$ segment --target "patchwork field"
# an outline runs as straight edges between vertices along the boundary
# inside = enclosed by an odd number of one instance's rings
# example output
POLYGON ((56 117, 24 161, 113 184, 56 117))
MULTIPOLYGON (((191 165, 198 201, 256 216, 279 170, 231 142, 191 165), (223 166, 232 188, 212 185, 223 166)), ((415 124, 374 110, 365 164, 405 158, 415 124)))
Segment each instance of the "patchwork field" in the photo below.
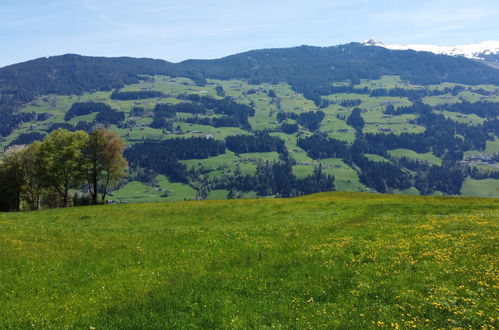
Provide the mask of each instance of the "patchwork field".
MULTIPOLYGON (((331 103, 320 108, 286 84, 266 84, 255 85, 243 80, 224 80, 208 79, 206 86, 198 86, 190 78, 157 76, 143 76, 139 83, 126 86, 121 92, 158 91, 164 93, 163 97, 121 101, 111 98, 111 91, 68 96, 56 95, 45 95, 26 105, 22 112, 33 112, 47 115, 43 120, 24 123, 13 133, 0 142, 0 151, 15 142, 22 134, 33 133, 45 134, 55 125, 85 123, 89 125, 95 121, 96 113, 75 117, 65 122, 64 116, 73 103, 90 101, 107 103, 114 109, 124 112, 125 120, 118 125, 108 125, 110 129, 120 134, 129 146, 145 141, 163 140, 186 137, 205 137, 223 140, 228 136, 253 134, 254 131, 265 130, 283 140, 291 158, 295 161, 292 172, 300 178, 310 175, 316 166, 322 165, 326 172, 335 176, 336 190, 349 191, 373 191, 360 181, 360 169, 339 159, 331 166, 329 159, 312 159, 308 153, 297 145, 299 139, 311 135, 313 131, 300 124, 296 133, 283 133, 276 115, 281 112, 299 115, 311 111, 322 111, 325 115, 317 131, 351 145, 356 139, 357 130, 346 122, 354 107, 362 108, 361 116, 365 123, 361 133, 381 134, 424 133, 426 128, 416 122, 419 115, 413 114, 386 115, 385 110, 388 105, 393 105, 395 109, 413 104, 408 97, 382 96, 376 97, 363 93, 336 93, 322 97, 331 103), (230 97, 237 102, 255 107, 255 115, 248 118, 252 130, 246 130, 239 127, 219 127, 187 122, 197 116, 186 113, 178 113, 171 129, 151 128, 153 108, 160 103, 175 104, 186 101, 181 97, 188 94, 210 96, 216 99, 230 97), (134 115, 133 108, 143 108, 146 114, 141 116, 134 115), (223 93, 218 92, 219 87, 223 89, 223 93)), ((488 85, 471 86, 445 83, 440 85, 420 86, 403 81, 397 76, 385 76, 378 80, 362 80, 353 88, 384 89, 397 89, 411 91, 418 91, 424 88, 430 91, 459 88, 458 92, 424 97, 423 102, 429 105, 451 105, 462 101, 477 102, 484 101, 499 102, 499 92, 496 86, 488 85)), ((113 192, 113 198, 118 201, 138 202, 193 199, 197 196, 196 187, 172 182, 163 176, 157 176, 158 185, 130 180, 113 192)), ((220 178, 227 173, 233 173, 238 167, 246 176, 255 174, 258 162, 279 160, 279 154, 275 152, 240 154, 227 150, 225 154, 203 159, 189 159, 180 161, 190 168, 200 169, 206 179, 220 178)), ((382 156, 372 153, 367 154, 368 160, 385 162, 394 164, 402 158, 426 161, 431 164, 441 166, 444 160, 431 152, 421 154, 411 149, 397 148, 382 156)), ((460 194, 471 196, 497 196, 495 189, 499 184, 498 179, 486 184, 477 184, 469 177, 460 194)), ((483 124, 486 120, 475 114, 466 114, 443 110, 434 111, 454 122, 474 126, 483 124)), ((489 155, 499 152, 499 137, 487 141, 484 150, 469 150, 464 153, 465 157, 485 153, 489 155)), ((418 189, 412 188, 392 190, 399 193, 416 193, 418 189)), ((350 82, 335 82, 333 87, 350 86, 350 82)), ((213 199, 227 195, 215 192, 208 198, 213 199)), ((480 164, 487 170, 496 171, 497 167, 480 164)), ((297 124, 295 119, 285 119, 287 124, 297 124)), ((212 119, 222 115, 211 114, 212 119)))

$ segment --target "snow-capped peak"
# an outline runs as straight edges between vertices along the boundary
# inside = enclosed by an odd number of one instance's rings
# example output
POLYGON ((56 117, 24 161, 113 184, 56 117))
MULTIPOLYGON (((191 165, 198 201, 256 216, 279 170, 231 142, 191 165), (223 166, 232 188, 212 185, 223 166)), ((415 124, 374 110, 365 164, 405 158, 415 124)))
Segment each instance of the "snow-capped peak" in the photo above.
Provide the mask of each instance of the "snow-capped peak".
POLYGON ((454 56, 462 56, 474 59, 482 59, 483 61, 485 55, 490 55, 499 54, 499 41, 489 41, 473 44, 450 46, 443 46, 427 44, 413 44, 405 45, 385 44, 372 39, 370 39, 363 42, 364 45, 369 46, 376 46, 396 50, 406 50, 425 51, 440 54, 454 56))

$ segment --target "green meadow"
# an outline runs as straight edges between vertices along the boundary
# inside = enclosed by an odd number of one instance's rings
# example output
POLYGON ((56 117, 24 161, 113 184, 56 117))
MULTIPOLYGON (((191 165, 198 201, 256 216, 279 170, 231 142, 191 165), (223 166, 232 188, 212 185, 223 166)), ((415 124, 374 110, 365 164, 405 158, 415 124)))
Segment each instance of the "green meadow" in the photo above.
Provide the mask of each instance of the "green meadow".
MULTIPOLYGON (((222 328, 226 329, 303 328, 359 329, 372 327, 411 328, 495 328, 498 322, 497 301, 499 199, 427 197, 355 193, 324 193, 293 199, 220 200, 145 204, 114 205, 0 214, 0 329, 115 329, 222 328)), ((227 191, 212 191, 209 198, 223 198, 227 191)))
POLYGON ((430 152, 426 153, 418 153, 412 150, 408 149, 398 148, 400 149, 394 149, 389 151, 390 155, 397 158, 401 158, 405 157, 409 159, 416 160, 422 160, 437 165, 441 165, 442 161, 441 159, 434 155, 430 152))

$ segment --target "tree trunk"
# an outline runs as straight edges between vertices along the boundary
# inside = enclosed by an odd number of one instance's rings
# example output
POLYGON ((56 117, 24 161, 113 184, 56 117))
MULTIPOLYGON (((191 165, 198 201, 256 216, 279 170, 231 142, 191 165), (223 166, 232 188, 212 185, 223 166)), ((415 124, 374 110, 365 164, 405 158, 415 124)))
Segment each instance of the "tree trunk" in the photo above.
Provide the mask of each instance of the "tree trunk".
POLYGON ((68 189, 65 189, 63 195, 63 207, 66 208, 68 203, 68 189))
POLYGON ((92 184, 91 190, 92 204, 94 205, 98 204, 97 200, 98 196, 98 181, 97 166, 94 162, 93 166, 92 175, 92 184))
POLYGON ((20 193, 19 191, 16 195, 16 198, 15 203, 16 203, 15 207, 15 211, 19 212, 20 210, 20 203, 21 199, 20 197, 20 193))
POLYGON ((110 176, 109 173, 107 173, 105 186, 104 187, 102 195, 102 201, 103 203, 107 194, 107 190, 109 185, 110 180, 110 176))
POLYGON ((92 180, 93 180, 92 184, 93 188, 93 192, 91 193, 92 197, 92 204, 96 205, 97 204, 98 204, 97 200, 98 196, 98 183, 97 176, 95 175, 94 174, 92 180))

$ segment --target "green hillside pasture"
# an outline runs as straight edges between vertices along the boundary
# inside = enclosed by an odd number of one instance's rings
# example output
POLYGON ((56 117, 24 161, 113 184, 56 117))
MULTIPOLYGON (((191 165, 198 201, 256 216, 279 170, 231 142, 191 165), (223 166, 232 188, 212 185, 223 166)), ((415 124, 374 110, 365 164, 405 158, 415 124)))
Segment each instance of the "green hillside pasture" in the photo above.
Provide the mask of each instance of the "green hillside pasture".
POLYGON ((434 155, 430 152, 426 153, 418 153, 412 150, 399 148, 400 149, 394 149, 389 151, 390 155, 394 157, 399 158, 405 157, 410 159, 419 160, 424 160, 428 162, 430 162, 436 165, 441 165, 442 161, 442 160, 434 155))
POLYGON ((358 173, 352 168, 346 164, 339 158, 329 158, 325 159, 321 159, 320 161, 323 166, 323 169, 326 174, 332 174, 335 178, 335 189, 339 191, 368 191, 368 188, 361 183, 360 184, 358 173))
POLYGON ((276 92, 277 96, 281 99, 281 110, 288 112, 297 112, 317 110, 317 106, 315 105, 313 101, 306 99, 303 95, 292 90, 290 85, 285 84, 280 84, 276 85, 272 85, 272 89, 276 92))
POLYGON ((473 150, 468 150, 470 151, 465 151, 464 154, 464 158, 468 158, 466 157, 477 155, 483 153, 483 151, 473 150))
POLYGON ((77 328, 81 329, 254 328, 327 328, 362 329, 371 327, 424 328, 495 328, 497 320, 497 272, 499 200, 488 199, 417 197, 374 194, 326 193, 295 199, 272 199, 124 205, 63 209, 28 213, 0 214, 0 328, 77 328))
POLYGON ((399 115, 395 116, 385 115, 380 111, 368 111, 361 114, 365 122, 365 126, 363 129, 363 133, 392 133, 396 134, 407 133, 421 133, 425 131, 425 127, 411 123, 411 121, 415 119, 417 115, 409 114, 399 115))
POLYGON ((275 129, 279 126, 276 121, 276 117, 277 109, 275 105, 271 103, 271 99, 265 93, 261 92, 256 92, 256 93, 248 95, 237 101, 249 105, 253 102, 255 110, 255 116, 249 118, 249 122, 254 130, 258 130, 271 129, 275 129))
POLYGON ((469 102, 473 103, 482 101, 491 102, 499 102, 499 95, 483 95, 469 91, 464 91, 460 93, 459 92, 459 97, 469 102))
POLYGON ((407 98, 401 97, 372 97, 368 94, 346 93, 340 93, 324 96, 324 98, 338 103, 339 105, 341 101, 358 99, 362 101, 361 105, 358 106, 363 109, 384 110, 387 104, 393 104, 395 107, 412 105, 411 103, 407 98))
POLYGON ((218 140, 224 140, 227 136, 238 135, 246 135, 250 134, 250 133, 237 127, 215 127, 207 125, 194 124, 182 122, 178 122, 174 123, 175 128, 177 125, 181 127, 183 134, 177 135, 168 135, 167 138, 173 138, 204 135, 208 134, 214 136, 212 137, 218 140))
POLYGON ((212 190, 208 196, 207 196, 206 200, 220 200, 227 199, 227 196, 229 192, 230 191, 221 189, 219 190, 212 190))
POLYGON ((74 95, 70 96, 54 95, 53 94, 40 97, 24 106, 21 111, 24 112, 47 113, 50 113, 54 115, 62 115, 61 120, 65 113, 71 106, 73 103, 78 102, 80 97, 74 95))
POLYGON ((131 181, 119 189, 112 192, 111 199, 119 203, 122 202, 140 203, 147 202, 174 201, 181 201, 187 199, 193 199, 197 196, 197 191, 191 187, 189 185, 177 182, 170 182, 164 175, 160 175, 157 177, 158 181, 158 187, 154 187, 137 181, 131 181))
MULTIPOLYGON (((438 91, 442 91, 447 88, 453 88, 457 86, 463 87, 466 88, 467 86, 463 84, 459 84, 455 83, 444 82, 437 85, 428 85, 427 88, 431 90, 438 91)), ((486 85, 482 85, 480 86, 484 86, 486 85)))
POLYGON ((235 165, 238 161, 238 157, 232 152, 227 150, 224 154, 222 154, 212 157, 204 159, 196 159, 182 160, 181 162, 187 165, 189 168, 194 167, 194 168, 201 167, 207 171, 219 170, 228 169, 232 170, 235 169, 235 165))
POLYGON ((158 185, 162 188, 167 191, 169 196, 166 199, 166 201, 181 201, 187 199, 187 200, 195 198, 197 194, 196 190, 190 186, 186 184, 178 182, 171 182, 166 176, 162 175, 158 175, 157 180, 158 178, 158 185))
POLYGON ((497 153, 499 153, 499 138, 497 137, 496 136, 494 141, 487 141, 486 144, 486 152, 490 154, 497 153))
POLYGON ((234 98, 239 102, 246 104, 254 103, 256 111, 255 117, 250 117, 250 122, 255 129, 273 128, 277 126, 275 123, 276 118, 275 116, 277 111, 293 112, 297 112, 313 110, 317 108, 313 102, 304 98, 302 94, 294 92, 288 84, 270 84, 266 83, 258 85, 253 85, 241 80, 217 80, 212 79, 208 80, 210 84, 223 86, 226 95, 234 98), (280 100, 280 107, 278 108, 276 102, 267 93, 272 89, 280 100), (247 94, 251 90, 255 92, 247 94))
POLYGON ((328 136, 332 138, 345 141, 349 143, 353 143, 355 139, 355 129, 347 124, 344 120, 338 118, 334 115, 327 113, 320 127, 320 131, 328 133, 328 136))
POLYGON ((469 125, 482 125, 485 120, 486 119, 480 117, 475 114, 464 114, 455 112, 445 111, 433 111, 436 113, 444 115, 445 117, 450 119, 456 122, 463 123, 469 125))
POLYGON ((35 124, 27 123, 23 123, 20 127, 11 134, 5 138, 0 138, 0 157, 1 159, 1 155, 6 147, 10 145, 14 140, 24 133, 31 133, 35 132, 40 133, 47 133, 43 130, 45 126, 35 124))
POLYGON ((163 140, 166 136, 161 129, 157 129, 146 126, 143 127, 137 126, 124 133, 122 130, 119 134, 125 139, 128 140, 142 140, 146 139, 155 140, 163 140))
POLYGON ((315 168, 321 164, 324 173, 335 176, 335 190, 342 191, 369 191, 364 185, 359 182, 359 178, 357 172, 338 158, 327 158, 319 161, 313 160, 300 162, 292 167, 294 173, 299 179, 313 174, 315 168))
POLYGON ((177 78, 159 75, 152 76, 154 82, 143 80, 136 84, 129 85, 122 89, 124 91, 132 91, 153 90, 160 91, 166 94, 174 96, 185 93, 216 96, 215 85, 197 86, 191 79, 182 77, 175 77, 177 78))
POLYGON ((408 89, 412 90, 421 88, 421 86, 411 84, 407 82, 401 80, 399 76, 393 76, 387 75, 389 76, 384 76, 380 79, 375 80, 361 79, 361 83, 354 87, 362 88, 366 87, 372 90, 375 89, 386 89, 401 88, 408 89))
POLYGON ((253 162, 246 162, 240 161, 239 164, 241 172, 244 175, 253 175, 256 173, 257 167, 257 163, 253 162))
POLYGON ((95 112, 87 115, 77 116, 68 121, 68 123, 75 125, 82 121, 90 123, 94 121, 97 115, 97 113, 95 112))
POLYGON ((423 98, 423 102, 428 105, 433 106, 444 104, 449 104, 460 103, 461 101, 458 96, 454 96, 451 94, 446 94, 442 95, 428 96, 423 98))
POLYGON ((274 128, 277 126, 275 122, 275 113, 277 109, 274 104, 271 103, 271 98, 269 98, 266 92, 272 85, 267 84, 255 85, 248 84, 247 82, 240 80, 226 80, 228 81, 209 79, 209 83, 215 86, 219 85, 223 87, 225 92, 225 96, 231 97, 238 102, 248 105, 252 103, 254 104, 254 108, 257 110, 255 116, 248 119, 254 129, 260 130, 268 128, 274 128), (248 90, 254 90, 256 93, 247 94, 248 90))
POLYGON ((466 179, 461 190, 462 195, 466 196, 485 197, 492 197, 499 198, 499 180, 489 179, 477 180, 470 178, 466 178, 466 179))
POLYGON ((241 159, 245 159, 253 161, 270 161, 268 162, 277 161, 279 158, 279 153, 275 152, 263 152, 259 153, 243 153, 239 155, 241 159))
POLYGON ((119 203, 131 202, 135 203, 144 202, 152 202, 165 201, 166 197, 161 196, 165 193, 158 190, 160 188, 156 188, 137 181, 130 181, 118 190, 113 191, 111 196, 109 198, 119 203))
POLYGON ((316 166, 314 165, 295 165, 291 167, 294 175, 299 178, 303 178, 307 176, 310 176, 314 171, 316 166))
POLYGON ((239 165, 242 173, 251 175, 255 173, 258 160, 271 160, 279 158, 277 153, 245 154, 241 154, 239 158, 235 153, 228 150, 223 154, 204 159, 198 159, 182 160, 181 162, 185 164, 189 167, 199 168, 200 170, 209 172, 208 177, 219 177, 227 173, 234 173, 239 163, 239 165), (252 160, 242 160, 247 158, 252 160))
POLYGON ((291 135, 284 133, 269 133, 273 136, 277 136, 282 139, 285 143, 286 147, 288 150, 290 155, 296 162, 301 163, 305 162, 308 163, 312 163, 315 161, 309 157, 305 151, 297 146, 297 141, 298 139, 296 135, 291 135))
POLYGON ((391 161, 379 155, 375 154, 365 154, 365 155, 370 161, 381 162, 391 162, 391 161))

